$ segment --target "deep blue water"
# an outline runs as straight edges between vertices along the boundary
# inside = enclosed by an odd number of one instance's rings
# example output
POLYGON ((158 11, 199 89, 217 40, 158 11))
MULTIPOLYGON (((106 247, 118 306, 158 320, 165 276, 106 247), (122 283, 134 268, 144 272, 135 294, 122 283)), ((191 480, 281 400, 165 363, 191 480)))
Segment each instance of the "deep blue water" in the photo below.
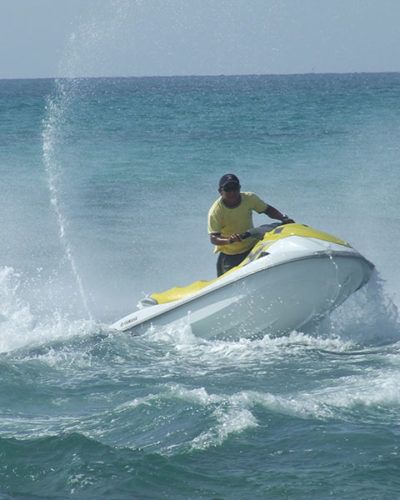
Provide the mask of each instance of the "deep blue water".
POLYGON ((398 312, 399 197, 400 75, 394 74, 90 79, 73 80, 0 80, 0 176, 1 180, 0 273, 0 496, 7 498, 292 498, 396 498, 400 487, 400 332, 398 312), (252 191, 293 218, 346 239, 376 265, 375 278, 313 331, 235 342, 195 338, 186 324, 155 330, 140 338, 111 332, 108 325, 131 311, 143 294, 215 275, 215 259, 207 234, 207 210, 216 197, 218 177, 227 172, 237 173, 245 190, 252 191))

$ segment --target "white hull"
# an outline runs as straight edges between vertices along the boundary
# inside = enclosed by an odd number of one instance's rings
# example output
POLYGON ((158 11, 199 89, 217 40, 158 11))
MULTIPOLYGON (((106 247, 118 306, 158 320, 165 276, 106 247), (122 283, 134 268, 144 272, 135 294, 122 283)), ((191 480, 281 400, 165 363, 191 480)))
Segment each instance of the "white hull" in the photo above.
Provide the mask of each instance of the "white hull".
POLYGON ((137 311, 114 324, 113 328, 122 331, 131 330, 136 333, 142 333, 152 326, 163 326, 179 320, 186 320, 196 335, 207 338, 236 338, 253 336, 260 333, 283 334, 302 327, 326 315, 367 282, 374 266, 352 248, 317 240, 300 238, 295 236, 276 243, 266 257, 259 258, 189 297, 165 304, 151 306, 137 311))

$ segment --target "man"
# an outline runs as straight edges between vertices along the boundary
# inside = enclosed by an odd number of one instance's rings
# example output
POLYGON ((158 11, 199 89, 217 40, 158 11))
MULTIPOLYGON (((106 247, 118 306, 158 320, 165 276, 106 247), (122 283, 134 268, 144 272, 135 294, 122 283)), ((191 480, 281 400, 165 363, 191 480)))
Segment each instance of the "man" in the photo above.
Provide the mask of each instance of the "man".
POLYGON ((271 218, 279 220, 283 223, 290 223, 294 221, 273 207, 268 205, 253 193, 239 191, 241 187, 238 177, 233 174, 226 174, 219 180, 219 188, 220 198, 215 201, 209 210, 208 219, 208 230, 211 242, 215 247, 215 252, 219 252, 217 263, 217 275, 220 276, 243 261, 249 253, 258 240, 253 237, 244 238, 240 235, 253 227, 252 212, 264 213, 271 218))

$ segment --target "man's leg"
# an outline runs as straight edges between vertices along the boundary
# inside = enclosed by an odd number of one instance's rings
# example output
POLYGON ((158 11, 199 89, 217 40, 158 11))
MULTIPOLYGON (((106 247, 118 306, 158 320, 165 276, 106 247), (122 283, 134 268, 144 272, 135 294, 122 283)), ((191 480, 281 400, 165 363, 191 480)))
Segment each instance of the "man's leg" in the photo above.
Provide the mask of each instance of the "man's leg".
POLYGON ((224 254, 220 252, 218 255, 217 264, 217 277, 220 277, 225 272, 224 269, 224 260, 225 254, 224 254))
POLYGON ((232 255, 228 255, 221 252, 219 254, 217 262, 217 275, 218 277, 222 275, 231 269, 237 266, 247 257, 251 250, 240 254, 232 255))

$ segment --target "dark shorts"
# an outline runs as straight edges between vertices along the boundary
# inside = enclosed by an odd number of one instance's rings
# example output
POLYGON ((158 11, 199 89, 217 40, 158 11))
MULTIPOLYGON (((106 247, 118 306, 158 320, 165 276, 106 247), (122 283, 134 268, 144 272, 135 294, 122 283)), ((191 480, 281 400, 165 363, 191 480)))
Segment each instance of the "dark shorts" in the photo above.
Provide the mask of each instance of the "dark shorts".
POLYGON ((240 264, 249 254, 251 249, 241 254, 231 255, 225 254, 220 251, 217 262, 217 275, 218 277, 240 264))

